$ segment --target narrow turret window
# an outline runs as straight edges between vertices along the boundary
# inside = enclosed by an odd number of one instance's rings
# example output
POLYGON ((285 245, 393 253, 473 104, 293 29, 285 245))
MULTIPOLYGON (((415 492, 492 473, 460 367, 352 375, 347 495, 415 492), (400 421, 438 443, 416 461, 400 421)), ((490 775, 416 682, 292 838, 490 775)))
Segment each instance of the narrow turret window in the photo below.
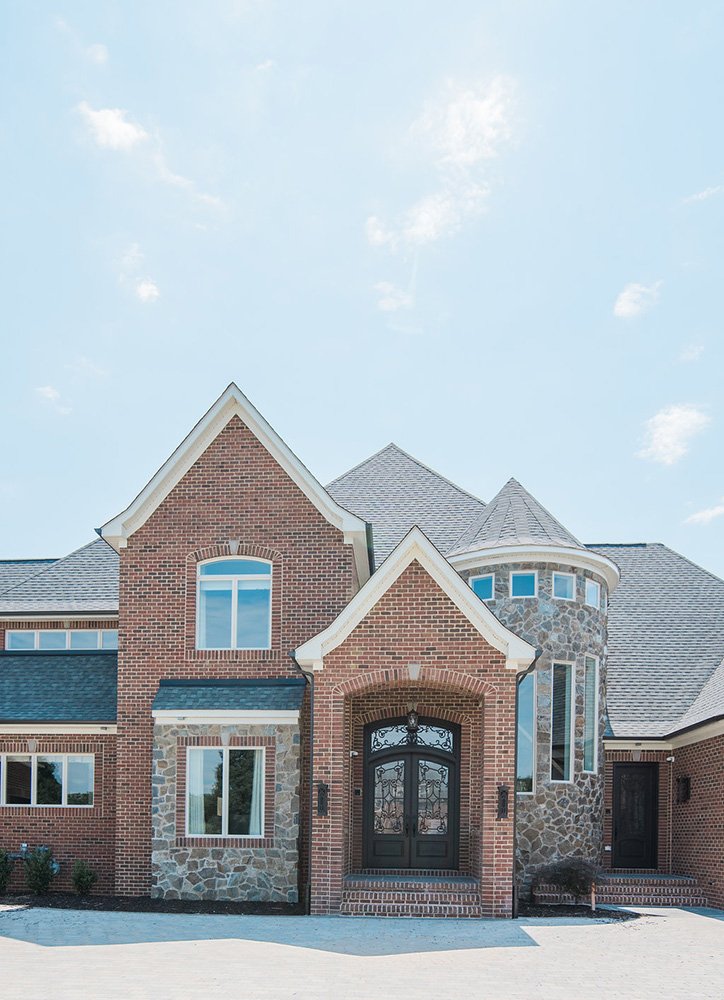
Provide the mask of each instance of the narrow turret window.
POLYGON ((584 747, 583 770, 587 772, 595 772, 597 768, 597 750, 598 718, 599 713, 598 700, 599 681, 598 676, 598 659, 591 656, 585 656, 584 712, 584 747))
POLYGON ((587 578, 585 582, 585 603, 590 606, 596 608, 601 608, 601 588, 598 582, 587 578))
POLYGON ((572 733, 573 719, 572 704, 573 682, 573 663, 554 663, 552 667, 551 718, 551 765, 550 776, 552 782, 571 782, 573 773, 573 757, 572 753, 573 737, 572 733))
POLYGON ((535 672, 524 676, 518 686, 517 693, 518 702, 517 725, 517 758, 516 789, 517 793, 530 793, 534 792, 535 758, 536 707, 535 693, 536 689, 535 672))

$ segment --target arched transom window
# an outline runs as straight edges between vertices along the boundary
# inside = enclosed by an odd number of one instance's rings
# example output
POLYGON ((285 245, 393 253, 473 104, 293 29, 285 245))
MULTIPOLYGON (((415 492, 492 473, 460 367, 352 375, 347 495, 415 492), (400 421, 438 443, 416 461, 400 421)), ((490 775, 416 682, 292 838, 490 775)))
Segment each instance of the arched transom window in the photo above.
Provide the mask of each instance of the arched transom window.
POLYGON ((197 648, 202 649, 269 649, 271 644, 271 584, 272 566, 268 561, 233 558, 222 558, 199 563, 198 570, 197 610, 197 648))

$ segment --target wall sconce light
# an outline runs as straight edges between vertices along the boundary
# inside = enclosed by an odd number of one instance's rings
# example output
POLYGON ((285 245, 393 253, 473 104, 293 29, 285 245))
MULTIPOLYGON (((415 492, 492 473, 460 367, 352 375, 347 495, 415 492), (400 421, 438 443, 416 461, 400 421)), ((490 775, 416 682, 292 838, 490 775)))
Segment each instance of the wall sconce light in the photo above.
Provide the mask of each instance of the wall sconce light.
POLYGON ((691 797, 691 781, 690 776, 687 775, 677 776, 676 783, 676 801, 678 805, 689 801, 691 797))
POLYGON ((508 785, 502 784, 497 786, 497 819, 504 819, 508 818, 509 812, 509 789, 508 785))

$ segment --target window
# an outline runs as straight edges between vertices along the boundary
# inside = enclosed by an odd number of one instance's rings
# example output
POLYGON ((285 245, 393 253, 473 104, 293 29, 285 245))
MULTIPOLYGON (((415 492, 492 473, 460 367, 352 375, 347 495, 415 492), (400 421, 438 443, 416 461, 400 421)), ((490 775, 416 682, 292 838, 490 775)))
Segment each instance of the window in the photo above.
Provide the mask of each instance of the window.
POLYGON ((51 754, 0 755, 0 805, 49 806, 92 806, 94 799, 94 757, 90 755, 51 754))
POLYGON ((514 598, 535 597, 537 593, 537 573, 534 571, 513 571, 510 577, 510 595, 514 598))
POLYGON ((535 763, 536 707, 536 687, 535 672, 524 675, 517 689, 518 708, 517 717, 517 758, 516 789, 517 793, 532 793, 534 789, 535 763))
POLYGON ((553 663, 552 668, 551 723, 551 782, 568 782, 572 780, 572 767, 573 763, 572 748, 573 739, 572 686, 573 665, 569 663, 553 663))
POLYGON ((263 836, 264 796, 264 749, 208 748, 189 748, 187 758, 187 831, 190 836, 263 836))
POLYGON ((552 576, 552 587, 553 597, 558 599, 571 601, 575 600, 576 578, 574 574, 554 572, 552 576))
POLYGON ((471 577, 469 581, 471 587, 478 597, 485 601, 494 600, 494 583, 495 579, 494 574, 480 575, 482 576, 471 577))
POLYGON ((597 760, 599 711, 598 694, 599 686, 597 657, 585 656, 584 698, 584 738, 583 771, 596 773, 597 768, 597 760))
POLYGON ((271 645, 271 564, 265 561, 232 558, 216 560, 200 564, 198 568, 197 645, 199 649, 268 649, 271 645))
POLYGON ((5 649, 10 650, 39 650, 43 651, 64 650, 114 650, 118 648, 118 629, 77 629, 73 630, 61 629, 30 630, 10 630, 6 632, 5 649))
POLYGON ((599 583, 591 579, 586 578, 585 583, 585 603, 590 606, 597 608, 601 608, 601 588, 599 583))

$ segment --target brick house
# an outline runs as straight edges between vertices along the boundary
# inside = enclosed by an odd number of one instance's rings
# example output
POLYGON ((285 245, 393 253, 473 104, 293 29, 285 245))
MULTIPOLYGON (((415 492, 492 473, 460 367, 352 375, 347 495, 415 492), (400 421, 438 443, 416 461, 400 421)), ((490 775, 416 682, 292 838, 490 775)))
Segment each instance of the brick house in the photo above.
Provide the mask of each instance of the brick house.
POLYGON ((83 858, 99 871, 99 890, 129 895, 305 902, 310 912, 509 916, 539 868, 561 857, 585 857, 609 869, 601 894, 612 901, 705 902, 724 907, 724 582, 660 544, 582 544, 512 478, 486 506, 392 444, 323 488, 233 383, 126 509, 99 529, 100 538, 62 559, 0 561, 0 848, 50 844, 62 866, 57 885, 67 887, 72 860, 83 858))

